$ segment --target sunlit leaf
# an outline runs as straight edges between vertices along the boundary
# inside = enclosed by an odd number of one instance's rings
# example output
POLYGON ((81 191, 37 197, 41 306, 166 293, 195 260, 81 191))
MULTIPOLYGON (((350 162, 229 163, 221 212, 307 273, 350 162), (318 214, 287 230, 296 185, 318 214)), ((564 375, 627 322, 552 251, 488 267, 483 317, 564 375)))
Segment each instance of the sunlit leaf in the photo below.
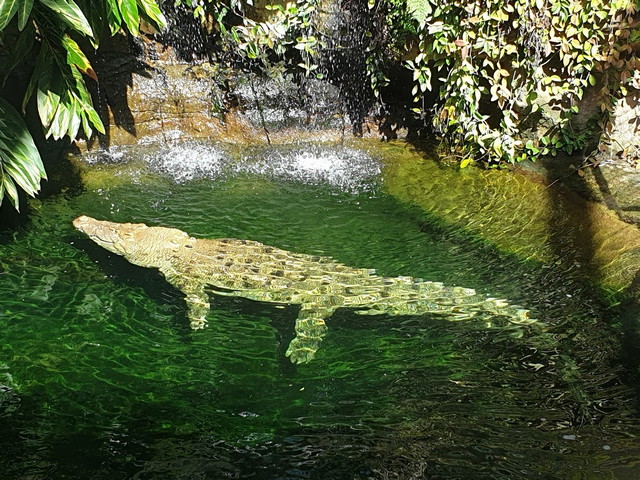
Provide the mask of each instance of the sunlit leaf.
POLYGON ((136 36, 139 35, 139 25, 140 19, 137 5, 136 0, 117 0, 121 16, 127 26, 130 33, 136 36))
POLYGON ((462 160, 460 164, 460 168, 463 169, 470 165, 470 164, 474 162, 475 161, 471 158, 466 158, 462 160))
POLYGON ((93 37, 93 32, 89 23, 82 11, 73 0, 39 0, 39 2, 58 14, 63 22, 75 30, 90 37, 93 37))
POLYGON ((67 35, 64 35, 62 39, 62 44, 67 53, 67 63, 76 67, 82 72, 86 74, 94 80, 97 81, 97 77, 89 61, 76 42, 67 35))
POLYGON ((122 19, 120 13, 118 2, 117 0, 106 0, 106 10, 107 22, 111 35, 115 35, 119 31, 121 27, 122 19))
MULTIPOLYGON (((3 172, 2 178, 3 194, 6 194, 9 198, 15 209, 19 211, 19 201, 18 192, 14 182, 11 177, 3 172)), ((0 202, 2 199, 0 197, 0 202)))
POLYGON ((425 23, 427 18, 432 12, 432 8, 431 4, 429 0, 407 0, 407 8, 411 14, 414 19, 421 25, 425 23))
POLYGON ((153 0, 138 0, 139 7, 140 5, 144 13, 155 25, 160 30, 166 27, 167 22, 165 17, 159 8, 157 2, 153 0))
POLYGON ((4 30, 4 29, 12 19, 18 10, 21 0, 0 0, 0 31, 4 30))
POLYGON ((79 107, 78 103, 76 98, 72 97, 70 104, 70 113, 71 117, 68 123, 67 134, 69 138, 73 139, 77 138, 77 137, 81 123, 82 111, 79 107))
POLYGON ((28 20, 33 6, 34 0, 21 0, 18 11, 18 27, 21 32, 24 28, 28 20))
POLYGON ((50 83, 45 83, 42 88, 38 88, 37 95, 37 100, 38 110, 42 125, 46 127, 50 126, 57 111, 60 101, 60 96, 57 92, 46 87, 50 86, 50 83))
POLYGON ((82 78, 78 72, 76 70, 72 71, 75 82, 75 93, 74 91, 76 109, 79 113, 84 132, 88 139, 92 133, 89 123, 93 125, 100 133, 105 134, 105 128, 98 114, 93 106, 90 94, 87 90, 82 78))
POLYGON ((4 195, 8 196, 15 208, 20 208, 16 183, 28 194, 32 196, 39 192, 41 179, 46 179, 46 174, 39 153, 23 120, 16 110, 4 99, 0 98, 0 116, 3 124, 2 133, 0 137, 0 204, 4 195))

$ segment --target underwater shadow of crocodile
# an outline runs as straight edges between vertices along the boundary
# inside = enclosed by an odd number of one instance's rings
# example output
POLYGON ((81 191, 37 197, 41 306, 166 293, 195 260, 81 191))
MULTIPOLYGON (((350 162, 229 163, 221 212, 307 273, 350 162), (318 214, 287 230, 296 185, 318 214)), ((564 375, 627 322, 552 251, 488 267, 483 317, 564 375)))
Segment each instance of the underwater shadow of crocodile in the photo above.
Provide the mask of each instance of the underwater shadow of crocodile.
POLYGON ((285 354, 295 363, 306 363, 313 359, 327 330, 325 322, 336 309, 344 307, 352 309, 359 315, 418 315, 428 313, 440 314, 451 320, 463 320, 471 318, 481 311, 503 316, 516 325, 532 323, 527 310, 509 304, 503 300, 485 297, 468 288, 445 286, 441 283, 405 277, 383 277, 375 274, 375 270, 349 267, 329 257, 294 253, 254 241, 227 238, 217 239, 196 239, 176 228, 150 227, 144 224, 118 223, 97 220, 87 216, 80 216, 73 221, 74 226, 103 248, 122 256, 135 265, 158 269, 170 283, 185 295, 191 327, 198 330, 206 325, 206 315, 210 309, 209 292, 219 295, 241 297, 258 301, 300 306, 295 326, 296 333, 285 354))

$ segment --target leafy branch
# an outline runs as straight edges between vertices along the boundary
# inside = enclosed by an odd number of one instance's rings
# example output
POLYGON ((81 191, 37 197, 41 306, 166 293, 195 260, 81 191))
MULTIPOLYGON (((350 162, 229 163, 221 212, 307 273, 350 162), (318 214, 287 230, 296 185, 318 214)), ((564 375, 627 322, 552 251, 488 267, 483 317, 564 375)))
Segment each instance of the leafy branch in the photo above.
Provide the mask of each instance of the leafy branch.
MULTIPOLYGON (((104 134, 105 128, 93 105, 86 83, 87 78, 97 82, 97 77, 85 52, 78 42, 86 39, 93 48, 99 47, 100 32, 108 30, 112 35, 122 30, 138 36, 140 22, 144 20, 161 30, 167 23, 155 0, 0 0, 0 87, 16 69, 25 66, 35 57, 35 63, 21 104, 23 115, 31 98, 35 95, 37 108, 45 137, 59 140, 65 137, 72 142, 82 134, 89 138, 95 130, 104 134)), ((17 139, 13 142, 5 140, 0 145, 0 202, 7 195, 17 210, 19 206, 16 185, 32 196, 39 192, 41 180, 46 178, 39 154, 20 114, 7 102, 0 98, 0 120, 3 124, 3 136, 17 139)))
POLYGON ((432 76, 438 75, 441 81, 433 124, 440 133, 465 154, 490 163, 513 162, 555 153, 560 150, 572 151, 580 141, 573 135, 567 135, 586 89, 602 84, 599 97, 601 111, 600 126, 603 132, 600 148, 609 141, 611 122, 609 117, 617 100, 627 95, 628 89, 640 87, 637 68, 640 64, 631 44, 639 37, 636 2, 627 0, 494 0, 487 2, 480 0, 458 1, 408 0, 405 6, 394 0, 386 0, 392 9, 407 8, 412 17, 416 33, 412 46, 418 53, 405 64, 413 71, 415 103, 419 105, 423 94, 431 89, 432 76), (546 135, 539 136, 529 120, 537 115, 551 125, 546 135))

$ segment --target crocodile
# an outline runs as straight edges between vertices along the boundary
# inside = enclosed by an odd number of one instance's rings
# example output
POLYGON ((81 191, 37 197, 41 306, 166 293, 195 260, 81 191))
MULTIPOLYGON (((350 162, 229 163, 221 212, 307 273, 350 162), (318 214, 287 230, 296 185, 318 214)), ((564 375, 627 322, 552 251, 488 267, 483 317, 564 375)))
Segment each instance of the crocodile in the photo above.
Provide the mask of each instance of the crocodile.
POLYGON ((375 270, 349 267, 329 257, 291 252, 255 241, 229 238, 197 239, 178 229, 135 223, 117 223, 81 216, 73 221, 74 226, 97 244, 139 266, 159 269, 169 283, 184 293, 191 327, 196 330, 204 327, 210 306, 209 293, 242 297, 257 301, 301 305, 295 324, 295 335, 285 354, 294 363, 306 363, 313 359, 327 331, 325 321, 337 308, 346 307, 359 314, 418 315, 428 313, 441 314, 452 320, 468 319, 481 312, 504 316, 514 323, 523 324, 532 323, 528 311, 498 299, 486 297, 469 288, 446 286, 439 282, 421 280, 406 276, 388 277, 377 275, 375 270))

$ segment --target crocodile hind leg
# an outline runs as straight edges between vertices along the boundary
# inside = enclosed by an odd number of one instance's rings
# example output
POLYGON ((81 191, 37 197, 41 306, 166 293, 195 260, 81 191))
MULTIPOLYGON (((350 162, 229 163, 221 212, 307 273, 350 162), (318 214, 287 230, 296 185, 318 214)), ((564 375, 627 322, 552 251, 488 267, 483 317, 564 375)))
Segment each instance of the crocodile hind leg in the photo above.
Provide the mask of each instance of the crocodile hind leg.
POLYGON ((197 291, 185 292, 185 299, 188 309, 188 316, 192 330, 205 328, 207 322, 206 320, 206 316, 210 309, 210 305, 208 295, 202 290, 197 291))
POLYGON ((303 304, 297 318, 295 327, 296 337, 291 341, 286 354, 293 363, 307 363, 313 359, 327 331, 325 321, 333 312, 333 308, 322 306, 315 304, 303 304))

